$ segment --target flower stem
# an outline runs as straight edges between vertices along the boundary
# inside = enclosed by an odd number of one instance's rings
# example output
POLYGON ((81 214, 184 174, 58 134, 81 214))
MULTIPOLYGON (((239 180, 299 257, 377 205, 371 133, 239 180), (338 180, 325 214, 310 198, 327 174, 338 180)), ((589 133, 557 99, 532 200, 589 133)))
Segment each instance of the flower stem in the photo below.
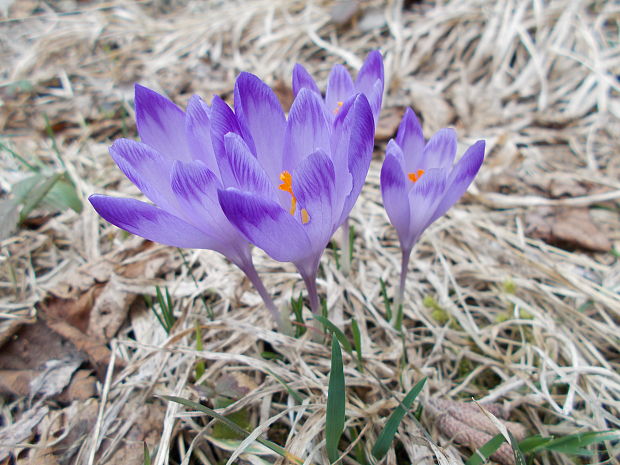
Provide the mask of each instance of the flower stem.
POLYGON ((267 308, 276 322, 279 330, 284 330, 282 318, 280 313, 265 287, 252 262, 249 262, 239 266, 258 292, 267 308))
POLYGON ((349 251, 350 249, 350 231, 349 218, 347 217, 342 225, 341 231, 342 235, 341 258, 340 256, 341 264, 341 271, 345 276, 349 275, 351 267, 351 259, 349 251))
POLYGON ((408 269, 408 267, 412 249, 410 248, 407 250, 402 250, 401 269, 399 287, 393 303, 393 321, 396 328, 398 329, 402 323, 402 318, 404 294, 408 269))
POLYGON ((310 260, 298 263, 295 264, 299 272, 303 279, 307 289, 310 306, 311 309, 314 314, 320 314, 321 308, 317 288, 316 280, 318 272, 320 258, 320 254, 318 257, 314 257, 310 260))

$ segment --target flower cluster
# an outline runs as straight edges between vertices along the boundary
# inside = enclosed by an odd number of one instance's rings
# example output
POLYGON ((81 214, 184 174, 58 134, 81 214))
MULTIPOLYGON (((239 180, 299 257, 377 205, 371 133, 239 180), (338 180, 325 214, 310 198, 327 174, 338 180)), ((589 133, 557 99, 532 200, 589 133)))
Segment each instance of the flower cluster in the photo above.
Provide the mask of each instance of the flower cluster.
MULTIPOLYGON (((343 66, 336 64, 329 75, 326 94, 322 96, 314 80, 300 64, 293 71, 294 102, 287 116, 271 88, 256 76, 243 72, 234 83, 234 109, 216 96, 209 105, 197 96, 192 97, 185 111, 157 93, 139 85, 135 87, 136 123, 141 142, 121 138, 112 145, 110 152, 118 166, 153 204, 127 198, 92 195, 90 201, 99 214, 109 222, 129 232, 160 243, 179 247, 211 249, 220 252, 243 271, 255 286, 278 324, 282 324, 281 316, 257 274, 252 261, 251 245, 258 246, 274 259, 295 264, 306 284, 312 311, 319 311, 316 277, 320 258, 335 231, 345 222, 363 187, 372 156, 375 126, 379 117, 384 87, 383 61, 378 51, 370 53, 354 81, 343 66)), ((425 145, 419 124, 413 112, 408 109, 395 141, 390 142, 381 177, 382 191, 388 216, 397 229, 405 257, 428 225, 442 214, 462 195, 480 167, 484 150, 483 142, 476 143, 452 169, 456 147, 455 133, 450 130, 442 130, 425 145)))

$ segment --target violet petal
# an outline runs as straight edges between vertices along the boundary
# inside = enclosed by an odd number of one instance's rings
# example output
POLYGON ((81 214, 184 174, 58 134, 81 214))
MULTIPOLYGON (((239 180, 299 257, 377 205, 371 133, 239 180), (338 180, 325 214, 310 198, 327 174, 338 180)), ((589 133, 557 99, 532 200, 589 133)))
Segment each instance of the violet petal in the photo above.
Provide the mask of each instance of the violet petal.
POLYGON ((127 139, 117 139, 110 148, 110 154, 121 170, 150 200, 160 207, 173 211, 177 207, 170 189, 169 176, 172 160, 166 158, 160 153, 149 146, 143 143, 127 139))
POLYGON ((433 215, 433 220, 443 215, 465 192, 477 174, 484 160, 485 140, 479 140, 470 147, 456 164, 449 175, 446 193, 433 215))
POLYGON ((194 95, 189 101, 186 112, 185 127, 185 132, 191 154, 193 159, 200 160, 212 171, 216 174, 219 173, 211 139, 210 107, 198 96, 194 95))
POLYGON ((456 132, 451 128, 442 128, 433 135, 424 148, 419 166, 414 167, 414 169, 422 169, 426 170, 434 168, 440 168, 445 169, 451 167, 456 154, 457 144, 457 139, 456 132))
POLYGON ((299 92, 302 88, 306 88, 320 95, 321 95, 320 91, 316 83, 312 77, 304 67, 300 64, 296 64, 293 69, 292 82, 293 93, 295 98, 299 92))
POLYGON ((328 112, 332 112, 333 115, 337 115, 345 101, 351 97, 355 92, 353 81, 349 73, 344 66, 337 64, 333 66, 328 78, 325 102, 328 112))
POLYGON ((137 129, 142 142, 150 146, 172 160, 190 160, 190 155, 184 133, 185 119, 184 112, 170 100, 143 86, 135 84, 135 105, 137 129))
POLYGON ((289 261, 293 262, 307 256, 312 252, 311 243, 302 225, 277 203, 233 188, 218 191, 220 203, 224 212, 227 217, 249 241, 259 247, 276 260, 285 262, 289 261))
POLYGON ((254 143, 256 156, 273 182, 277 182, 280 173, 282 169, 279 158, 273 155, 281 153, 283 142, 283 135, 286 122, 283 110, 277 97, 270 87, 253 74, 247 73, 241 73, 235 82, 235 112, 242 126, 247 127, 254 143))
POLYGON ((290 110, 284 138, 283 169, 292 172, 301 160, 318 149, 329 152, 330 136, 330 127, 325 113, 322 99, 315 93, 307 89, 301 89, 290 110))
POLYGON ((200 248, 213 249, 218 243, 207 234, 173 215, 152 205, 134 199, 110 197, 96 194, 90 196, 89 200, 95 209, 105 220, 126 231, 135 234, 152 241, 176 247, 187 248, 200 248))
POLYGON ((257 194, 268 198, 273 195, 274 191, 273 185, 260 163, 252 154, 243 139, 238 134, 230 133, 224 136, 225 156, 219 159, 219 163, 223 186, 226 187, 234 187, 241 190, 257 194))
POLYGON ((401 243, 409 243, 410 207, 408 193, 407 179, 402 167, 402 162, 398 159, 404 157, 398 146, 395 143, 393 146, 389 147, 381 169, 380 182, 383 203, 390 221, 394 226, 398 234, 401 243))
POLYGON ((323 250, 337 226, 333 217, 340 212, 334 212, 335 194, 335 176, 333 163, 325 152, 319 150, 306 157, 299 165, 293 173, 292 189, 297 199, 297 208, 296 217, 301 218, 304 224, 304 209, 308 217, 308 221, 304 225, 309 238, 313 245, 319 248, 315 251, 320 254, 323 250))

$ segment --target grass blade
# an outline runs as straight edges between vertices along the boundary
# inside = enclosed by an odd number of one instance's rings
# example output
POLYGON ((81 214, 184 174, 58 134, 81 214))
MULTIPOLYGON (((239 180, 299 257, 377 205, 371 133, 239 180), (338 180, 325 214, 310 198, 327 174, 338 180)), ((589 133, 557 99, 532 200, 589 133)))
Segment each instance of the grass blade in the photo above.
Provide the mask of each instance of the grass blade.
POLYGON ((276 379, 287 391, 294 399, 300 406, 303 402, 303 396, 297 392, 297 391, 292 388, 280 377, 270 370, 269 369, 265 369, 268 373, 276 379))
POLYGON ((143 461, 144 465, 151 465, 151 457, 147 445, 145 441, 143 444, 143 461))
POLYGON ((401 403, 396 408, 390 416, 371 451, 373 456, 379 460, 381 460, 387 453, 393 441, 399 425, 407 411, 410 409, 413 402, 421 391, 427 379, 426 377, 417 383, 413 387, 407 394, 401 403))
POLYGON ((491 455, 497 451, 501 445, 505 442, 505 437, 501 434, 497 434, 478 449, 465 463, 465 465, 481 465, 485 463, 491 455))
MULTIPOLYGON (((226 417, 203 405, 186 399, 174 396, 162 396, 165 400, 172 401, 206 414, 214 418, 227 425, 231 429, 244 437, 250 436, 250 433, 226 417)), ((294 463, 301 465, 304 462, 299 458, 291 454, 282 447, 273 442, 259 437, 256 441, 273 451, 282 457, 294 463)))
POLYGON ((363 366, 363 361, 361 337, 361 333, 357 321, 353 317, 351 327, 353 335, 355 350, 357 354, 358 360, 358 367, 361 373, 364 371, 363 366))
POLYGON ((317 320, 327 329, 332 332, 341 344, 343 349, 348 353, 352 355, 353 353, 353 348, 351 344, 348 340, 343 332, 333 323, 327 318, 322 315, 311 315, 317 320))
POLYGON ((615 431, 609 430, 605 431, 579 433, 561 437, 550 441, 541 446, 539 450, 546 450, 563 453, 569 455, 575 455, 588 456, 593 453, 585 448, 588 446, 600 442, 611 440, 618 440, 620 437, 620 431, 615 431))
POLYGON ((337 339, 333 337, 332 342, 331 367, 329 381, 327 405, 326 418, 326 428, 325 430, 327 455, 331 463, 337 462, 339 456, 338 445, 344 429, 345 419, 345 384, 341 349, 337 339))

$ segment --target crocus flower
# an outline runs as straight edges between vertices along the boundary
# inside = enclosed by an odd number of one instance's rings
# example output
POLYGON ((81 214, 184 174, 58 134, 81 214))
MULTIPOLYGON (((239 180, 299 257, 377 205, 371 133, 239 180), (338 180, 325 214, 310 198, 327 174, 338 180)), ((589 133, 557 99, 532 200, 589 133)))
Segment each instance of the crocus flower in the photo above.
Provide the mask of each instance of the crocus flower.
MULTIPOLYGON (((382 56, 379 51, 375 50, 369 53, 354 82, 346 67, 340 64, 334 65, 329 75, 324 102, 328 112, 333 119, 339 112, 345 101, 357 93, 361 93, 365 95, 369 102, 372 110, 375 127, 378 123, 384 88, 384 70, 382 56)), ((311 90, 317 94, 321 95, 317 84, 305 68, 300 64, 296 64, 293 71, 293 92, 295 97, 303 87, 311 90)))
POLYGON ((396 138, 389 141, 380 179, 383 202, 389 218, 397 232, 402 250, 402 265, 400 285, 395 302, 397 309, 402 302, 409 259, 413 248, 426 228, 448 210, 465 192, 478 172, 484 158, 485 142, 481 140, 473 144, 460 159, 457 163, 453 165, 457 147, 456 134, 453 129, 441 129, 425 144, 421 126, 413 111, 408 108, 399 127, 396 138))
POLYGON ((95 194, 88 198, 97 212, 107 221, 131 233, 162 244, 183 248, 203 248, 220 252, 244 272, 257 289, 274 318, 280 324, 279 313, 257 274, 253 264, 248 241, 231 225, 222 211, 218 198, 218 189, 223 188, 222 177, 227 175, 220 172, 211 141, 211 108, 197 96, 192 97, 185 113, 168 99, 140 85, 135 85, 136 123, 141 142, 125 139, 116 140, 110 149, 110 154, 121 170, 153 204, 129 198, 118 198, 95 194))
MULTIPOLYGON (((345 67, 340 64, 334 65, 329 75, 324 101, 328 115, 333 120, 338 114, 345 101, 357 93, 363 93, 369 101, 372 110, 375 127, 377 126, 382 105, 382 100, 384 88, 384 70, 382 56, 380 52, 376 50, 369 53, 354 81, 345 67)), ((315 81, 302 65, 298 64, 293 69, 293 91, 296 96, 302 88, 309 89, 321 96, 321 94, 315 81)), ((342 266, 343 272, 348 273, 350 265, 349 260, 349 226, 348 217, 343 221, 342 240, 342 266)))
POLYGON ((307 285, 312 311, 320 310, 316 286, 316 276, 320 258, 332 235, 348 215, 364 184, 372 154, 374 134, 373 114, 367 98, 362 94, 353 95, 344 102, 336 116, 329 115, 319 94, 307 88, 300 89, 286 119, 274 92, 257 77, 243 72, 236 81, 234 111, 219 99, 214 99, 211 113, 212 137, 225 188, 219 190, 220 203, 226 216, 246 238, 276 260, 295 264, 307 285))

